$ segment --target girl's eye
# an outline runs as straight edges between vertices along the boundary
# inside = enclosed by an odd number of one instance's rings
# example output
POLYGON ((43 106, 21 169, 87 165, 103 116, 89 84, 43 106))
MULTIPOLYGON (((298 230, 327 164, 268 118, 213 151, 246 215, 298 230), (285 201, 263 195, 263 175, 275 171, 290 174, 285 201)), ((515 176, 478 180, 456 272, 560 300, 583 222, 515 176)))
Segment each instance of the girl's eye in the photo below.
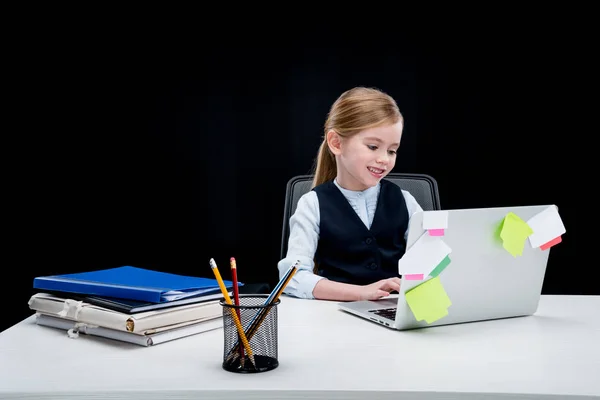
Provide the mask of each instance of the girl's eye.
POLYGON ((391 150, 387 152, 391 155, 395 155, 397 152, 395 150, 391 150))
POLYGON ((377 148, 377 146, 371 145, 367 145, 367 147, 371 150, 376 150, 377 148))

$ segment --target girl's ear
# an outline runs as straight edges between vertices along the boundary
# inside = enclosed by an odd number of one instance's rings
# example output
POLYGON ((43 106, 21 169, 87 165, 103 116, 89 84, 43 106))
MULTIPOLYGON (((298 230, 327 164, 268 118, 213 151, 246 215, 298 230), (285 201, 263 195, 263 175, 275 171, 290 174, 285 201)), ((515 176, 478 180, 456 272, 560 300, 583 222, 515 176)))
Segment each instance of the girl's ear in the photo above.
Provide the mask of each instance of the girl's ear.
POLYGON ((327 143, 329 148, 332 153, 332 154, 337 155, 341 154, 341 139, 340 135, 335 132, 334 130, 331 130, 327 132, 327 143))

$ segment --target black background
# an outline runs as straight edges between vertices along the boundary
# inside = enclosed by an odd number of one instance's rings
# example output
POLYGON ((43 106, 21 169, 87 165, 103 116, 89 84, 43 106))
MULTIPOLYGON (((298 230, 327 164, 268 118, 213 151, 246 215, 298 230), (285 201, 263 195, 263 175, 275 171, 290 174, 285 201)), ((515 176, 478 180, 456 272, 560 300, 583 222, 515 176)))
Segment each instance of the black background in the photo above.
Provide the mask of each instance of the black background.
POLYGON ((239 33, 232 42, 208 31, 178 36, 134 30, 111 36, 107 30, 73 31, 59 27, 27 37, 27 45, 13 47, 10 103, 5 135, 7 213, 4 278, 11 285, 13 304, 0 329, 5 329, 31 314, 27 305, 34 277, 129 265, 191 275, 212 277, 208 262, 211 257, 224 267, 232 255, 237 259, 240 281, 276 283, 285 188, 290 177, 310 172, 322 135, 322 127, 330 105, 343 91, 358 85, 378 87, 395 97, 407 122, 394 171, 426 173, 437 179, 443 209, 544 204, 557 204, 567 229, 561 244, 552 249, 543 289, 543 294, 600 294, 594 282, 564 271, 576 257, 578 204, 561 176, 575 132, 570 132, 567 140, 554 140, 557 121, 564 99, 558 93, 569 77, 559 73, 553 40, 532 34, 509 35, 503 30, 461 34, 441 28, 430 35, 382 34, 387 40, 343 39, 334 31, 318 40, 258 40, 239 33))

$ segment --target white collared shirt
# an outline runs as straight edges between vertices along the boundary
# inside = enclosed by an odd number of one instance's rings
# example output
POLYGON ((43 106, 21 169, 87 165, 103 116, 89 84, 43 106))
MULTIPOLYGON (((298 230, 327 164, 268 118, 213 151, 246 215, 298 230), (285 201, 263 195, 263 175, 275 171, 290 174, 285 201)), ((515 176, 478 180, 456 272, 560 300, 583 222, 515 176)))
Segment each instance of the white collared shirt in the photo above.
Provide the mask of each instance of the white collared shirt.
MULTIPOLYGON (((279 261, 278 266, 280 280, 293 263, 299 260, 300 266, 284 290, 286 294, 301 298, 314 299, 313 290, 316 284, 322 277, 313 273, 314 263, 314 257, 318 243, 320 231, 320 215, 318 197, 315 191, 310 190, 299 199, 295 213, 289 219, 290 231, 287 254, 285 258, 279 261)), ((370 229, 376 208, 380 188, 380 184, 362 191, 354 191, 341 188, 335 179, 334 184, 338 187, 367 228, 370 229)), ((416 212, 423 210, 416 200, 408 191, 402 190, 408 211, 409 219, 416 212)), ((405 240, 408 233, 405 231, 405 240)))

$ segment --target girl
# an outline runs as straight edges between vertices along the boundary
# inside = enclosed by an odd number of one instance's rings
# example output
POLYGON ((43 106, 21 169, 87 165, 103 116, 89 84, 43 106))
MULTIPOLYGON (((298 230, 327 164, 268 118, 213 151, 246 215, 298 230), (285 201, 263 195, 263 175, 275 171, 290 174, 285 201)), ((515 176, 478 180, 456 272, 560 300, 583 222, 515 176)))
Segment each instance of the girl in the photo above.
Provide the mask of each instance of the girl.
POLYGON ((342 301, 373 300, 388 296, 390 292, 399 290, 398 261, 405 252, 407 230, 410 217, 422 209, 411 194, 384 178, 394 167, 403 129, 403 118, 394 99, 377 89, 358 87, 343 93, 333 104, 325 124, 324 138, 317 155, 312 190, 300 197, 295 213, 290 218, 290 232, 287 256, 278 263, 280 279, 295 260, 301 260, 301 265, 284 292, 295 297, 342 301))

